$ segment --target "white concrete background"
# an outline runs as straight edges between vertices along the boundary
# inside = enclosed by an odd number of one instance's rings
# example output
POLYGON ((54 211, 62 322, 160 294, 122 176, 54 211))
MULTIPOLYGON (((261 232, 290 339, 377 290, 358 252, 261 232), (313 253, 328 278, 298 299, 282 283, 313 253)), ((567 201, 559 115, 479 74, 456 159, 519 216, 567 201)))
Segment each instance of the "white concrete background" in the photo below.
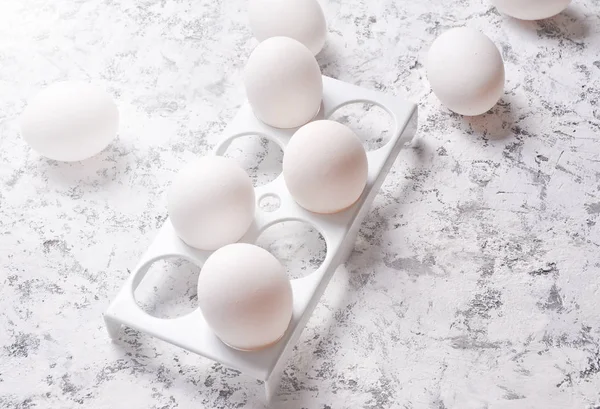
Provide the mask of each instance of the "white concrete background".
MULTIPOLYGON (((324 73, 348 82, 413 99, 420 104, 420 126, 412 147, 401 154, 365 223, 347 267, 335 277, 294 352, 273 408, 600 408, 600 142, 600 3, 596 0, 576 0, 564 14, 542 22, 521 22, 502 16, 485 0, 377 1, 322 1, 329 25, 328 43, 318 58, 324 73), (444 30, 464 24, 482 30, 499 46, 507 68, 506 92, 500 104, 485 116, 469 119, 454 115, 440 105, 428 87, 423 63, 428 45, 444 30)), ((245 96, 240 76, 246 59, 255 44, 247 27, 244 0, 89 0, 1 0, 0 9, 0 408, 263 408, 261 384, 243 375, 129 329, 118 343, 109 342, 100 316, 165 218, 164 190, 181 164, 211 148, 245 96), (100 155, 82 163, 66 164, 46 160, 30 150, 19 136, 17 119, 27 100, 49 83, 69 79, 86 79, 104 87, 117 99, 122 121, 118 139, 100 155)), ((155 314, 176 314, 194 307, 194 268, 176 265, 154 272, 139 301, 155 314)), ((264 242, 299 272, 309 272, 323 255, 319 240, 304 240, 303 230, 288 226, 264 242)), ((254 161, 243 159, 259 179, 270 177, 279 157, 267 154, 263 145, 254 146, 254 161)), ((351 123, 378 139, 386 121, 373 110, 359 122, 354 116, 361 109, 346 113, 351 123)))

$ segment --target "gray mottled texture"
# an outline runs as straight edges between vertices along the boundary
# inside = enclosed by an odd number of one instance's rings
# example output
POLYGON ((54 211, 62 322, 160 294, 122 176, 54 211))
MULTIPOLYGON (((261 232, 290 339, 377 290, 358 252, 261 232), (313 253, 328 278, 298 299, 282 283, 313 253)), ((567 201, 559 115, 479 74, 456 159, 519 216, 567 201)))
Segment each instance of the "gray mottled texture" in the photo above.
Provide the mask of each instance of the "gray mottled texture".
MULTIPOLYGON (((363 226, 347 268, 339 270, 298 343, 273 408, 600 408, 600 3, 596 0, 576 0, 564 14, 542 22, 520 22, 500 15, 484 0, 377 1, 323 0, 330 29, 327 44, 318 59, 325 74, 369 88, 410 97, 420 104, 419 132, 411 148, 401 154, 363 226), (466 24, 484 31, 500 48, 508 70, 505 96, 489 114, 474 118, 462 118, 443 108, 429 89, 423 65, 427 47, 445 29, 466 24)), ((263 387, 257 381, 129 329, 118 343, 109 342, 101 315, 165 218, 164 191, 180 165, 212 147, 244 97, 241 75, 245 60, 255 44, 246 25, 244 0, 2 0, 0 12, 0 408, 261 408, 263 387), (118 139, 101 154, 83 163, 65 164, 42 159, 21 140, 16 119, 30 97, 47 84, 64 79, 88 79, 106 88, 117 99, 122 119, 118 139)), ((140 304, 153 313, 169 316, 194 308, 194 268, 177 262, 166 269, 156 269, 140 289, 140 304)), ((300 275, 310 272, 323 256, 321 241, 293 238, 308 229, 291 227, 263 240, 300 275)), ((367 145, 373 148, 385 138, 385 121, 374 108, 359 122, 356 108, 337 117, 352 123, 364 138, 371 125, 380 126, 367 145)), ((269 178, 281 155, 269 155, 266 143, 254 145, 256 161, 243 162, 259 178, 269 178)))

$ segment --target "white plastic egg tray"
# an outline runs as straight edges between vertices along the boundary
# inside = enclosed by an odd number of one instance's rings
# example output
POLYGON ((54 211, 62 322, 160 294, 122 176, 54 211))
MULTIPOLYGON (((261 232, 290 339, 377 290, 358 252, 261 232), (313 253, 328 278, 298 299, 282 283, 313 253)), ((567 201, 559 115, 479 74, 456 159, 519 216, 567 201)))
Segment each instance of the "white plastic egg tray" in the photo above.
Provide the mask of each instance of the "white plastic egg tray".
MULTIPOLYGON (((288 357, 337 267, 345 262, 353 248, 360 225, 389 170, 403 146, 412 139, 416 129, 417 106, 409 101, 352 85, 327 77, 323 77, 323 100, 320 112, 316 119, 327 118, 344 105, 355 103, 370 103, 380 106, 391 115, 395 123, 395 129, 389 141, 381 148, 368 152, 368 181, 360 199, 351 207, 340 213, 328 215, 311 213, 296 204, 287 189, 282 174, 271 182, 256 188, 257 208, 254 224, 240 241, 253 243, 265 229, 277 223, 292 220, 307 222, 315 227, 326 240, 327 254, 321 266, 313 274, 291 281, 293 292, 293 315, 287 331, 279 342, 262 350, 248 352, 232 349, 219 340, 206 323, 199 308, 187 315, 171 319, 154 318, 139 307, 134 297, 134 292, 154 262, 171 257, 182 257, 201 267, 211 252, 191 248, 178 238, 168 218, 153 242, 142 257, 137 266, 105 313, 104 318, 110 338, 117 339, 121 325, 133 328, 252 376, 264 382, 268 400, 277 387, 288 357), (261 208, 260 203, 264 198, 279 198, 279 208, 269 211, 261 208)), ((226 130, 224 137, 215 149, 215 154, 222 155, 235 138, 247 135, 260 135, 277 143, 283 150, 296 129, 283 130, 270 127, 255 118, 250 106, 245 104, 226 130)))

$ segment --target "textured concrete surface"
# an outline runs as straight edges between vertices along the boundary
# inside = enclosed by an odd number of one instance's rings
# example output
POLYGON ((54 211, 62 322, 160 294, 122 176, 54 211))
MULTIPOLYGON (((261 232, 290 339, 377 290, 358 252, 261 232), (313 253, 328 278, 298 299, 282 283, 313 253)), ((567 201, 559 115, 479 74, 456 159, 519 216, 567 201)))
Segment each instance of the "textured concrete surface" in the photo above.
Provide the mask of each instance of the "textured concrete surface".
MULTIPOLYGON (((600 88, 600 3, 596 0, 576 0, 564 14, 542 22, 519 22, 498 14, 485 0, 377 1, 323 1, 329 25, 328 43, 318 59, 325 74, 359 85, 409 97, 420 103, 420 126, 412 147, 401 154, 363 227, 346 269, 338 272, 303 335, 286 370, 273 408, 600 408, 600 88), (444 109, 428 89, 423 62, 427 47, 443 30, 465 24, 482 30, 499 46, 507 67, 506 94, 492 112, 477 118, 462 118, 444 109)), ((210 149, 244 97, 240 71, 255 44, 246 25, 244 0, 89 0, 7 0, 0 2, 0 408, 261 408, 263 388, 257 381, 139 333, 127 329, 118 343, 109 342, 101 315, 165 217, 164 193, 174 173, 188 160, 210 149), (30 97, 50 82, 83 78, 105 87, 117 99, 122 121, 118 139, 100 155, 82 163, 66 164, 42 159, 21 141, 16 119, 30 97)), ((160 316, 174 316, 194 307, 196 269, 177 261, 156 269, 137 295, 145 309, 160 316)), ((296 275, 310 272, 324 254, 319 238, 304 240, 305 227, 289 226, 272 230, 262 243, 284 258, 296 275)), ((250 143, 233 152, 260 181, 273 177, 281 155, 267 153, 265 144, 250 143)), ((361 107, 336 115, 371 136, 369 146, 380 144, 387 119, 372 108, 360 121, 361 107)))

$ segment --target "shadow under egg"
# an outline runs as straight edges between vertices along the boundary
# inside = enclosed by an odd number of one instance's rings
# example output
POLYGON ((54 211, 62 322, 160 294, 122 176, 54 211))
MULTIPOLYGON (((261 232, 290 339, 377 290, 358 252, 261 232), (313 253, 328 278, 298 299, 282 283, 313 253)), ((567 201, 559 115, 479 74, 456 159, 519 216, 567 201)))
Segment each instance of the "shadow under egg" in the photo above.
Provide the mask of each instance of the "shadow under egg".
POLYGON ((562 38, 572 40, 584 39, 588 36, 590 29, 585 16, 580 10, 573 5, 571 5, 564 11, 555 16, 544 20, 540 20, 537 22, 538 28, 538 34, 552 38, 562 38))
POLYGON ((515 109, 514 103, 510 99, 509 95, 504 95, 492 109, 481 115, 475 116, 462 116, 462 121, 473 130, 474 135, 482 137, 489 140, 499 140, 507 138, 513 134, 512 128, 516 120, 515 109))
POLYGON ((37 166, 52 181, 61 185, 75 185, 81 183, 84 185, 105 185, 116 181, 121 173, 125 171, 129 162, 127 149, 117 136, 104 150, 86 160, 69 162, 52 160, 39 155, 37 166))
POLYGON ((510 18, 517 27, 525 32, 534 33, 539 37, 544 38, 573 41, 580 40, 587 38, 590 32, 590 27, 583 12, 572 3, 566 10, 550 18, 539 20, 522 20, 510 18))

